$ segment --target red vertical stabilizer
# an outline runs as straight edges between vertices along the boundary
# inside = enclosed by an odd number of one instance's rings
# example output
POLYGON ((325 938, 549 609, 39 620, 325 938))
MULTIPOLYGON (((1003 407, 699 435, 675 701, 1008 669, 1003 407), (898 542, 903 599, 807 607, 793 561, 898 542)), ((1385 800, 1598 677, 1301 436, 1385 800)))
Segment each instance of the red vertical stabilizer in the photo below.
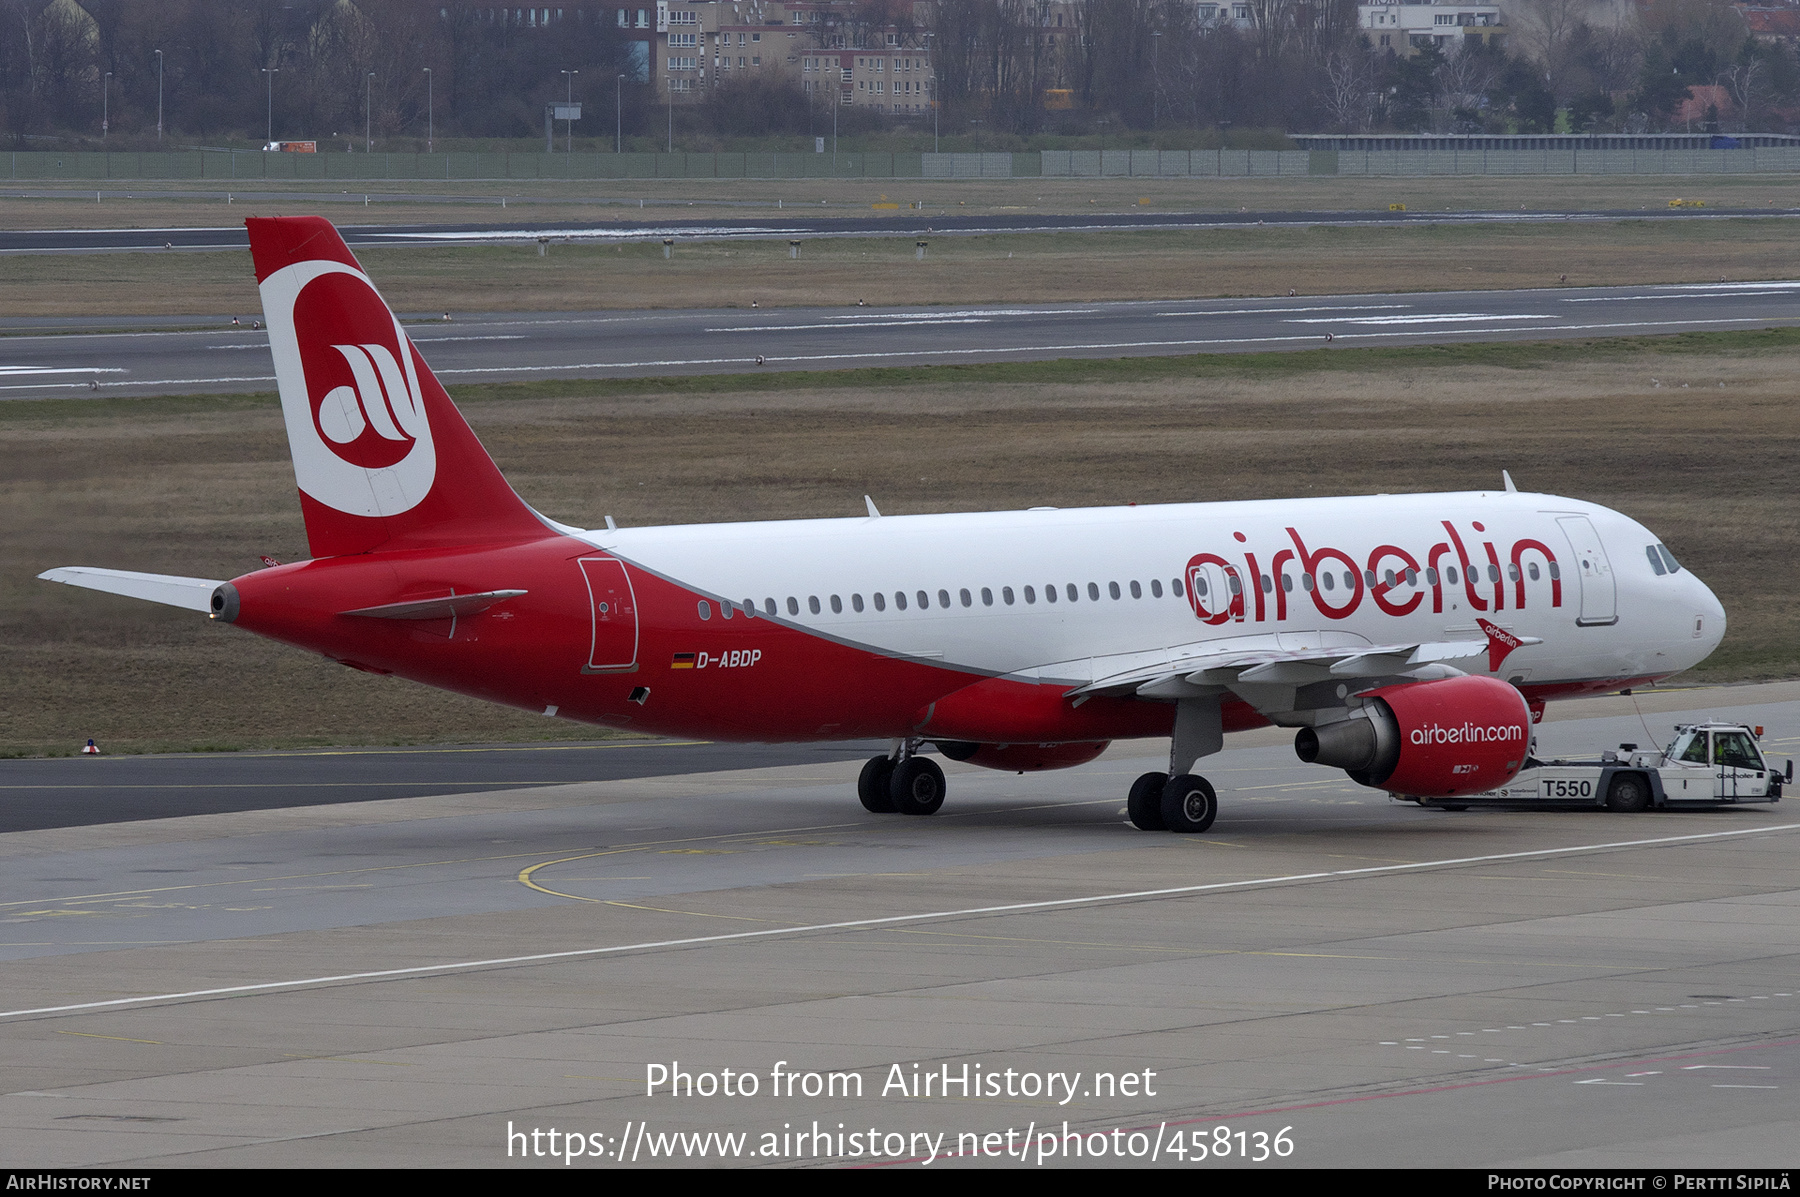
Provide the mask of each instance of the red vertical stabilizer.
POLYGON ((553 531, 508 485, 333 226, 321 217, 257 218, 246 220, 311 552, 316 557, 533 539, 553 531))

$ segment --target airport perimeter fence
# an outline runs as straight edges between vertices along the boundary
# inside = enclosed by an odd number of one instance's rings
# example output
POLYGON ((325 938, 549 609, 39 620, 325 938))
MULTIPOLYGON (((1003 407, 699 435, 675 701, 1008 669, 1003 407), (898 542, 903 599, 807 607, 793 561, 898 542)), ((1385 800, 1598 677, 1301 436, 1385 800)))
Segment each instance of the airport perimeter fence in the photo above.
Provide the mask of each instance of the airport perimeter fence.
POLYGON ((352 182, 550 180, 575 181, 682 179, 880 179, 1139 178, 1213 178, 1347 176, 1370 177, 1608 175, 1740 175, 1800 172, 1800 146, 1766 146, 1735 149, 1537 149, 1347 150, 1041 151, 1026 153, 570 153, 279 153, 255 151, 11 152, 5 162, 11 182, 65 182, 111 180, 236 182, 283 181, 352 182))

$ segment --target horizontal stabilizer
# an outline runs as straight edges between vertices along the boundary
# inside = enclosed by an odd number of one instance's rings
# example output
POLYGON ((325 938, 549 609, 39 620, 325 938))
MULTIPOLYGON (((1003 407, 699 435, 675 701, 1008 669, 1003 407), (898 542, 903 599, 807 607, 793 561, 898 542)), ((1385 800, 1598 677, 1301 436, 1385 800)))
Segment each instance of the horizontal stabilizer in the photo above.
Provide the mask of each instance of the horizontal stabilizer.
POLYGON ((529 593, 524 590, 498 590, 487 592, 448 596, 389 604, 341 612, 345 615, 391 619, 412 620, 444 619, 475 614, 507 599, 529 593))
POLYGON ((218 580, 88 567, 62 567, 46 571, 37 578, 164 604, 210 614, 212 592, 223 583, 218 580))

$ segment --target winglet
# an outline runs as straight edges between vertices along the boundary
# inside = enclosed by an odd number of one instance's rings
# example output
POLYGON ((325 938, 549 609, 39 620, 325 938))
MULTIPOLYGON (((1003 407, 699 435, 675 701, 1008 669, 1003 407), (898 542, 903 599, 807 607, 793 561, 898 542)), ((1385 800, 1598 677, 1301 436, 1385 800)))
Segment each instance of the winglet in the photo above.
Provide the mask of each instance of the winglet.
POLYGON ((1476 623, 1488 638, 1489 672, 1498 672, 1505 659, 1515 649, 1522 646, 1526 641, 1500 628, 1487 620, 1478 618, 1476 623))
POLYGON ((1505 493, 1518 493, 1515 485, 1510 475, 1509 471, 1502 470, 1505 493))
POLYGON ((877 518, 881 515, 870 495, 865 495, 865 502, 867 509, 868 516, 871 518, 877 518))

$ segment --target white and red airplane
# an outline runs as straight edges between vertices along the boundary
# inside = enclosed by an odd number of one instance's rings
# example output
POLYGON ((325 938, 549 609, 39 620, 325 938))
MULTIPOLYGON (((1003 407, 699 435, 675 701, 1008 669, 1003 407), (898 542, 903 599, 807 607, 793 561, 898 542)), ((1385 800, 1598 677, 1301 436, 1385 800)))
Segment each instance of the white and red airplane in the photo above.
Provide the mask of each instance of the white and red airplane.
POLYGON ((312 558, 224 581, 77 567, 49 570, 43 578, 187 608, 351 665, 562 718, 647 732, 747 742, 890 738, 895 749, 865 765, 857 791, 869 811, 933 814, 944 800, 944 773, 920 748, 992 768, 1023 771, 1080 765, 1120 738, 1171 736, 1169 772, 1143 775, 1129 790, 1130 819, 1143 829, 1204 831, 1218 810, 1213 787, 1190 771, 1232 731, 1273 723, 1296 728, 1300 759, 1345 769, 1359 784, 1438 799, 1502 786, 1522 767, 1544 700, 1641 686, 1701 662, 1722 639, 1726 617, 1716 597, 1638 522, 1600 506, 1550 495, 1500 491, 887 517, 808 520, 582 530, 542 517, 510 488, 333 227, 318 217, 247 221, 312 558))

